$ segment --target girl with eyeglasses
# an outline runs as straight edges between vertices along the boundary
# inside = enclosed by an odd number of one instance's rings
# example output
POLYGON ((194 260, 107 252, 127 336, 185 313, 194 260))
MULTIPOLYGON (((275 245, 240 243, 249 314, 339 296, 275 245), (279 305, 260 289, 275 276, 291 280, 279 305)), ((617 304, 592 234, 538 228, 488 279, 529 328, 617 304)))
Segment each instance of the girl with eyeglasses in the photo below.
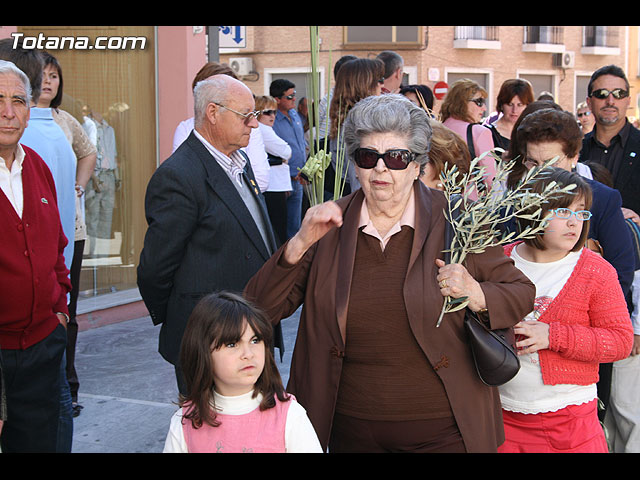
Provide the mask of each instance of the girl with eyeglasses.
MULTIPOLYGON (((631 350, 633 333, 625 299, 614 268, 605 259, 583 246, 588 236, 592 193, 588 184, 580 175, 558 168, 547 167, 549 171, 531 187, 532 193, 541 193, 552 181, 563 187, 573 184, 577 187, 569 193, 559 195, 543 207, 547 223, 545 231, 534 238, 506 246, 505 251, 515 264, 536 286, 535 309, 514 327, 522 368, 512 380, 499 387, 505 430, 505 442, 497 451, 504 453, 607 453, 608 447, 597 413, 598 392, 597 387, 599 364, 625 358, 631 350)), ((532 227, 531 221, 522 220, 520 228, 532 227)))
MULTIPOLYGON (((440 109, 441 122, 446 126, 461 136, 466 141, 472 160, 485 152, 494 149, 494 142, 490 130, 480 124, 487 109, 486 105, 487 91, 476 82, 469 79, 462 79, 453 83, 444 99, 440 109)), ((496 170, 495 161, 492 156, 487 155, 479 162, 479 166, 486 168, 484 180, 487 187, 491 186, 496 170)))
MULTIPOLYGON (((593 216, 590 222, 588 246, 598 252, 616 269, 623 292, 627 295, 633 281, 635 261, 633 246, 622 211, 622 199, 618 191, 594 179, 589 166, 578 161, 582 140, 582 135, 573 115, 565 111, 557 104, 545 101, 535 101, 527 107, 514 127, 511 144, 504 158, 514 161, 514 166, 507 179, 506 188, 513 189, 523 179, 528 169, 543 165, 546 161, 557 158, 553 166, 578 173, 590 185, 593 200, 591 210, 593 216)), ((509 231, 516 229, 517 225, 510 225, 505 228, 509 231)))

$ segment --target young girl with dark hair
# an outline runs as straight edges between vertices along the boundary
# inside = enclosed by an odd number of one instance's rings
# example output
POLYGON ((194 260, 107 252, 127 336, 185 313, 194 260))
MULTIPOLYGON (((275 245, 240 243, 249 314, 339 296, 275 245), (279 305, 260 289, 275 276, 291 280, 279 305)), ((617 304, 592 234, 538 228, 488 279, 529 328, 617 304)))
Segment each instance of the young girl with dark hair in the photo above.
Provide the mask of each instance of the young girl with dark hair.
POLYGON ((181 345, 181 363, 188 391, 179 401, 180 409, 173 416, 164 449, 164 453, 238 453, 242 452, 269 453, 322 452, 317 436, 303 408, 292 395, 286 393, 271 350, 272 328, 261 312, 240 296, 229 292, 206 295, 195 308, 188 321, 181 345))
MULTIPOLYGON (((597 382, 599 364, 626 358, 631 350, 633 333, 625 300, 614 268, 600 256, 584 247, 588 234, 592 194, 588 183, 577 174, 553 167, 549 174, 534 184, 531 192, 540 193, 553 180, 562 187, 575 184, 576 188, 570 193, 560 195, 542 207, 550 216, 544 233, 535 238, 505 246, 505 253, 513 259, 515 264, 536 286, 535 310, 514 327, 522 368, 512 380, 499 388, 502 406, 506 441, 497 451, 508 453, 607 452, 607 444, 597 414, 597 382)), ((520 228, 526 228, 529 222, 524 221, 520 228)))

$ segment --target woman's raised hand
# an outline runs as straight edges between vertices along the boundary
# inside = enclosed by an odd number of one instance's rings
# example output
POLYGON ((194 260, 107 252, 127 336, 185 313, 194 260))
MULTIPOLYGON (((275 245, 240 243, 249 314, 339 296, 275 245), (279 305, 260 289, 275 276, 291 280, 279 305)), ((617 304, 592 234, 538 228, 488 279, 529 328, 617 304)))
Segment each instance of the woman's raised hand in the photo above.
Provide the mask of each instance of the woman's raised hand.
POLYGON ((329 201, 315 206, 308 209, 302 222, 299 231, 290 239, 284 252, 284 257, 287 262, 291 264, 297 263, 304 255, 309 248, 335 227, 341 227, 343 220, 341 208, 334 201, 329 201))

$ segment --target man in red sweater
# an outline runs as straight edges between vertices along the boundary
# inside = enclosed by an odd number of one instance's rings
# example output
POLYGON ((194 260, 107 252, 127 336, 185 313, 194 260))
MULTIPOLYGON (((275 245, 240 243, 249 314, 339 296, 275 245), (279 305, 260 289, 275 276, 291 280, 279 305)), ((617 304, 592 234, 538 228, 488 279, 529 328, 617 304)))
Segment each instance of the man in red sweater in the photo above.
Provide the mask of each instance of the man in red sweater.
POLYGON ((0 60, 0 236, 3 240, 0 255, 0 355, 6 393, 7 415, 0 434, 0 444, 2 452, 55 452, 60 401, 59 378, 60 364, 66 343, 67 295, 71 288, 68 270, 65 265, 63 251, 67 241, 61 226, 54 183, 50 170, 36 152, 18 143, 29 119, 31 85, 25 74, 12 63, 0 60))

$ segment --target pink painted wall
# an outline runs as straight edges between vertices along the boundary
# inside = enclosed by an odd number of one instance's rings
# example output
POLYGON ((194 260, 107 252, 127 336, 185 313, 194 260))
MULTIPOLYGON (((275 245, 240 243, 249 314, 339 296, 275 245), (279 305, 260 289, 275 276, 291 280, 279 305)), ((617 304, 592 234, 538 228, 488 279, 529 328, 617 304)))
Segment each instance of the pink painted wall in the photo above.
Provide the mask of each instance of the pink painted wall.
POLYGON ((181 121, 193 116, 193 104, 192 81, 196 74, 207 61, 206 50, 206 36, 204 28, 201 33, 194 33, 193 26, 158 26, 157 32, 158 78, 158 110, 159 162, 164 161, 172 152, 173 135, 176 127, 181 121))
POLYGON ((17 27, 15 26, 0 26, 0 39, 7 38, 11 38, 11 33, 13 33, 17 31, 17 27))

